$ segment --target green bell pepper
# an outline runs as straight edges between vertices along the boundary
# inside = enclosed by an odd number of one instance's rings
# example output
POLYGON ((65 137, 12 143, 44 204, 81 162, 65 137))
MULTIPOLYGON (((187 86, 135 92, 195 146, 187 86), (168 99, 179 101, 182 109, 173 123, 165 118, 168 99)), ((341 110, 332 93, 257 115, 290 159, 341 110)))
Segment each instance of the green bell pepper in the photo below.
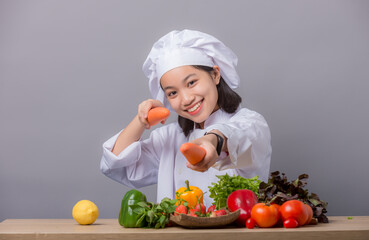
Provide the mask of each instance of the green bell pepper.
POLYGON ((139 202, 143 202, 141 201, 147 202, 146 197, 144 194, 137 190, 133 189, 129 191, 128 191, 123 198, 121 204, 121 208, 119 214, 119 224, 127 228, 143 227, 147 224, 145 223, 147 222, 143 221, 138 225, 136 227, 136 223, 138 219, 137 214, 131 209, 130 205, 136 204, 139 202))

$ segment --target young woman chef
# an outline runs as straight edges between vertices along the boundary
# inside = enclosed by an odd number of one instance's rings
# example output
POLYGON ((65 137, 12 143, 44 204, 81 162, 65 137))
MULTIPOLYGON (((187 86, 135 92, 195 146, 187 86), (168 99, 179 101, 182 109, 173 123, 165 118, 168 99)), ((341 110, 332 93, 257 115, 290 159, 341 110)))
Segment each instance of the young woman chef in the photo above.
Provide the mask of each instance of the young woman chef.
POLYGON ((208 186, 218 181, 217 175, 240 175, 246 178, 257 176, 262 180, 266 181, 268 177, 271 157, 271 140, 269 128, 265 120, 259 113, 240 106, 241 97, 231 89, 237 88, 240 80, 236 70, 237 56, 219 40, 212 36, 198 31, 185 30, 170 32, 158 40, 153 46, 143 66, 143 70, 149 81, 149 86, 153 99, 148 99, 139 104, 137 114, 128 126, 103 144, 103 154, 100 166, 102 172, 110 178, 132 188, 140 188, 148 185, 157 184, 157 203, 165 197, 174 198, 176 189, 185 186, 185 180, 189 180, 190 185, 199 187, 204 192, 204 204, 209 207, 213 201, 209 197, 208 186), (147 114, 150 109, 164 106, 178 114, 178 122, 164 125, 152 131, 150 137, 146 139, 140 139, 145 129, 149 129, 147 114), (206 150, 206 156, 201 162, 195 165, 191 165, 180 151, 180 146, 187 142, 192 142, 201 146, 206 150))

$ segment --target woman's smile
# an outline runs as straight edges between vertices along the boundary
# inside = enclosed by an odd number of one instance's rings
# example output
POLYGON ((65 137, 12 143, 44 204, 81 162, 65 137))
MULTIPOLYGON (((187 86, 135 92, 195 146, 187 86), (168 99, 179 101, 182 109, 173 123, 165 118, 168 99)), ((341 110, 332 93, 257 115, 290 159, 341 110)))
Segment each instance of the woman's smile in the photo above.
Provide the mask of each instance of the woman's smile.
POLYGON ((201 100, 201 101, 193 105, 187 109, 187 111, 190 115, 194 115, 198 113, 198 111, 199 113, 201 109, 203 104, 203 100, 201 100))

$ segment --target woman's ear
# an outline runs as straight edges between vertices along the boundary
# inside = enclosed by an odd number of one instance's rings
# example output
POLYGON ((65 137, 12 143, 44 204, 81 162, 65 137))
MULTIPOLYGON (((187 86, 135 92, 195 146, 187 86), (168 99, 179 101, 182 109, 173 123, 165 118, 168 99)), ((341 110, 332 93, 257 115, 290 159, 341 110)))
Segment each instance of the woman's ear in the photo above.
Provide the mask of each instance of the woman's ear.
POLYGON ((218 85, 220 81, 221 76, 220 74, 220 70, 219 66, 215 65, 213 67, 212 77, 214 81, 215 84, 218 85))

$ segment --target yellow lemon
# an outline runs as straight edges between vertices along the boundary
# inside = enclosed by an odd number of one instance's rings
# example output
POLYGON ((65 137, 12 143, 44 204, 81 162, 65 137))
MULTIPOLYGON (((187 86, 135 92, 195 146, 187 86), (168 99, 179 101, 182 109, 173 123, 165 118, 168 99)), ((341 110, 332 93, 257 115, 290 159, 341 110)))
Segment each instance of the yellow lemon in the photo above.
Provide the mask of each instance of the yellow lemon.
POLYGON ((88 200, 82 200, 78 202, 77 202, 73 208, 72 213, 73 217, 78 223, 82 225, 86 225, 94 223, 96 219, 97 219, 99 214, 98 207, 92 202, 88 200))

